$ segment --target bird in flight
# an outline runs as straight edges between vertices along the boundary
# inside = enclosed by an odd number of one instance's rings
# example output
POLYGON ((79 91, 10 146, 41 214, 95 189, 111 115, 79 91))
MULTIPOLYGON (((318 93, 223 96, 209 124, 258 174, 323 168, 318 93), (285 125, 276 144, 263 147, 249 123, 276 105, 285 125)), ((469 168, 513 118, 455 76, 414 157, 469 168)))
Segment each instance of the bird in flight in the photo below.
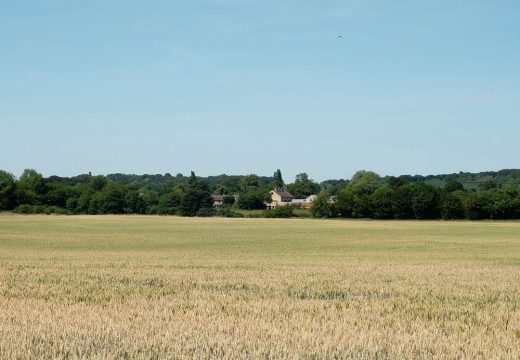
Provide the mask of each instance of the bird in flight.
POLYGON ((340 35, 336 38, 339 39, 343 39, 343 37, 344 36, 340 35))

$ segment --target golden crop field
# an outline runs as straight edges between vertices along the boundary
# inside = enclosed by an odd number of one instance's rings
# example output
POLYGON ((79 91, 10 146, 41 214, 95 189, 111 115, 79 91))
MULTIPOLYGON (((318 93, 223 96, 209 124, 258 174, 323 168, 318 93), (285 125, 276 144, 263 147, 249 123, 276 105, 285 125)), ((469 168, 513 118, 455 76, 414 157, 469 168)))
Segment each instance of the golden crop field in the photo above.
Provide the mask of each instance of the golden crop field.
POLYGON ((137 359, 207 358, 246 359, 282 358, 297 359, 520 359, 520 222, 447 222, 244 219, 125 216, 21 216, 0 214, 0 359, 52 358, 137 359))

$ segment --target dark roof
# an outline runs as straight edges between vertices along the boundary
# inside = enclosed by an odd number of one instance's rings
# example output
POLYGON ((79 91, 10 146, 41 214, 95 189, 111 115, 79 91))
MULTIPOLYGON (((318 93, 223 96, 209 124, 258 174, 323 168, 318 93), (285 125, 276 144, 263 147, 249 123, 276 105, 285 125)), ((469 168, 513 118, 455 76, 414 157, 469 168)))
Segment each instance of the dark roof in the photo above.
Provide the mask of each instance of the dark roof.
POLYGON ((280 196, 280 197, 285 198, 293 198, 293 195, 290 193, 284 190, 276 190, 276 189, 272 191, 274 192, 280 196))

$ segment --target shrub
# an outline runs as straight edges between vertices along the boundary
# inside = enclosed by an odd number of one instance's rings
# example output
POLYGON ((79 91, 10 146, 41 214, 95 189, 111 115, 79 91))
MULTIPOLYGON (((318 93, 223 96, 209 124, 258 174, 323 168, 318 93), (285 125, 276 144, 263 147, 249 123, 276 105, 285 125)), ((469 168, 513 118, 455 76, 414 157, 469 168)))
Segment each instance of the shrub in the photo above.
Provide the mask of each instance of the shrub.
POLYGON ((33 211, 33 207, 32 205, 24 204, 17 207, 13 210, 14 213, 25 214, 30 214, 34 213, 33 211))
POLYGON ((71 213, 68 210, 60 207, 55 206, 33 205, 24 204, 19 206, 13 210, 14 213, 23 214, 44 214, 48 215, 53 214, 62 214, 67 215, 71 213))
POLYGON ((216 211, 212 208, 202 208, 197 211, 196 216, 201 217, 209 217, 214 216, 215 212, 216 211))
MULTIPOLYGON (((310 213, 313 218, 332 218, 337 217, 338 213, 337 206, 336 204, 330 202, 330 195, 326 192, 320 192, 317 198, 313 201, 312 206, 310 210, 310 213)), ((346 216, 348 212, 343 212, 344 216, 346 216)))
POLYGON ((234 211, 227 207, 221 207, 216 210, 215 215, 216 216, 231 218, 243 218, 244 216, 243 214, 238 212, 234 211))
POLYGON ((262 214, 264 218, 290 218, 294 216, 293 209, 291 206, 279 206, 274 209, 268 209, 264 210, 262 214))

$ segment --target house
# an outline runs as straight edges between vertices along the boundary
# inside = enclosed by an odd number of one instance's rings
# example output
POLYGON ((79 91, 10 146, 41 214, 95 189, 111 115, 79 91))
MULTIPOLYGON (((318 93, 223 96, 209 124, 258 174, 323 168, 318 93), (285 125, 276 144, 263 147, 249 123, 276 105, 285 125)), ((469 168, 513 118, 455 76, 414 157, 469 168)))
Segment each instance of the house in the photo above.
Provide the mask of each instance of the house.
POLYGON ((306 202, 310 204, 312 204, 312 203, 317 197, 317 195, 313 195, 315 194, 309 196, 305 199, 305 203, 306 202))
POLYGON ((291 204, 292 205, 296 206, 301 208, 308 209, 312 207, 312 203, 317 197, 317 195, 311 195, 304 199, 292 199, 291 204))
POLYGON ((213 204, 213 208, 214 207, 222 206, 224 204, 224 200, 225 196, 223 195, 212 195, 213 204))
POLYGON ((271 201, 270 203, 266 203, 266 207, 269 209, 273 209, 279 206, 291 205, 293 199, 293 195, 282 188, 277 188, 271 191, 270 190, 271 197, 271 201))

